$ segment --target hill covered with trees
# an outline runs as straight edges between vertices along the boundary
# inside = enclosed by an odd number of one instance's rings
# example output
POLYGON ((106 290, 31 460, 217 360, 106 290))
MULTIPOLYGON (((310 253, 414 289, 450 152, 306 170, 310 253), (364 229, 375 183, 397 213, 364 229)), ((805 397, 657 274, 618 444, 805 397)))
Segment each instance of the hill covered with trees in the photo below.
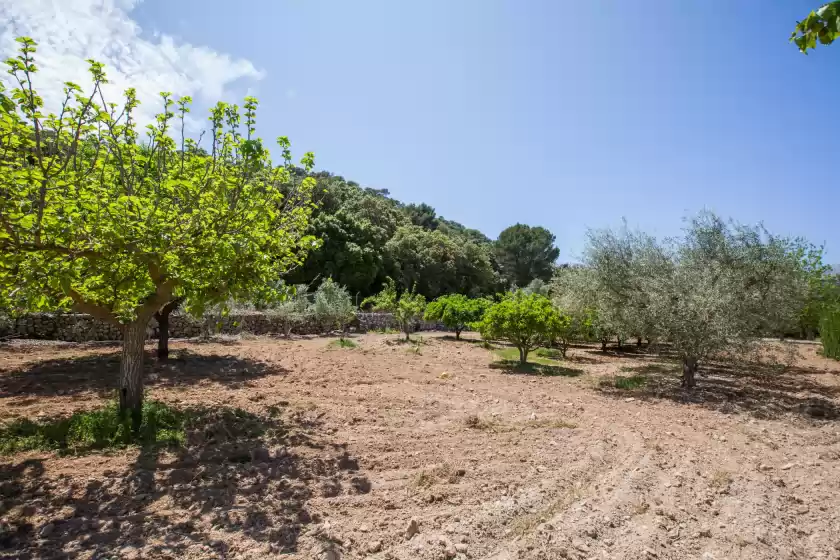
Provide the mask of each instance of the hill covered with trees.
POLYGON ((546 228, 516 224, 508 228, 494 241, 481 232, 440 216, 429 204, 404 204, 390 197, 388 190, 364 188, 357 183, 327 172, 314 173, 317 205, 310 222, 309 233, 320 241, 320 245, 309 253, 302 265, 288 274, 285 281, 296 284, 316 284, 325 278, 331 278, 348 289, 359 300, 379 291, 389 276, 403 289, 413 289, 430 300, 444 294, 457 293, 475 297, 504 291, 515 285, 523 287, 536 278, 546 281, 550 279, 560 251, 554 246, 555 238, 546 228))

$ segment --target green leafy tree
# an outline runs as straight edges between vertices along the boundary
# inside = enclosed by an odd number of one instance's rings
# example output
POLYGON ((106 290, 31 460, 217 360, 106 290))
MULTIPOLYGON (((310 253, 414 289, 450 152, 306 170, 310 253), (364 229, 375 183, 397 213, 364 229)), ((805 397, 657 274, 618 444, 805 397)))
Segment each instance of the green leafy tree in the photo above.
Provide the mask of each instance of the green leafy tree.
POLYGON ((440 231, 429 231, 417 226, 406 226, 398 229, 385 248, 392 275, 404 290, 415 289, 419 293, 431 299, 443 294, 452 293, 465 293, 471 295, 480 295, 488 292, 494 283, 495 277, 491 264, 486 252, 472 242, 458 243, 440 231))
MULTIPOLYGON (((85 95, 73 82, 64 84, 65 97, 57 115, 46 113, 33 81, 37 70, 34 60, 35 42, 28 38, 20 38, 20 56, 7 61, 16 86, 0 107, 0 285, 15 308, 34 310, 71 308, 118 326, 124 336, 119 378, 120 410, 129 411, 137 427, 142 415, 144 342, 150 318, 168 303, 186 295, 191 309, 246 294, 300 262, 315 240, 306 235, 314 180, 292 181, 288 139, 278 139, 285 165, 274 167, 265 146, 254 135, 257 100, 247 97, 243 112, 237 106, 218 103, 211 113, 207 148, 183 134, 190 98, 174 101, 169 93, 162 94, 163 110, 141 139, 134 116, 138 102, 133 88, 126 91, 123 104, 107 103, 102 87, 107 81, 102 64, 91 62, 92 89, 85 95)), ((302 160, 307 170, 314 163, 311 153, 302 160)))
POLYGON ((394 279, 388 278, 385 286, 380 293, 368 298, 362 303, 363 307, 370 306, 374 311, 391 313, 405 335, 405 340, 409 341, 414 324, 423 314, 426 307, 426 299, 421 295, 413 291, 404 291, 399 295, 394 279))
POLYGON ((725 222, 713 214, 706 212, 690 220, 683 237, 658 250, 666 258, 654 268, 654 273, 644 274, 636 285, 647 295, 648 313, 655 330, 671 351, 681 359, 683 367, 683 385, 687 388, 694 387, 697 369, 702 362, 727 354, 734 356, 744 355, 749 348, 763 336, 778 335, 795 325, 802 307, 805 281, 799 250, 802 242, 774 236, 760 227, 751 227, 725 222))
POLYGON ((322 241, 322 245, 312 250, 303 265, 286 276, 288 282, 312 284, 319 278, 328 277, 345 286, 351 294, 360 294, 364 297, 372 294, 387 274, 385 246, 400 226, 407 225, 408 221, 397 203, 380 192, 363 189, 356 184, 343 178, 323 173, 316 175, 318 185, 315 190, 319 203, 311 222, 309 233, 322 241))
POLYGON ((507 340, 519 350, 520 363, 526 363, 530 351, 556 336, 559 331, 560 316, 548 298, 535 294, 525 294, 521 290, 508 295, 501 301, 488 308, 479 326, 479 330, 485 339, 496 340, 507 340))
POLYGON ((818 43, 826 45, 833 43, 840 33, 840 0, 824 4, 818 9, 809 13, 806 18, 798 22, 791 36, 790 41, 795 43, 802 53, 807 54, 808 49, 815 49, 818 43))
POLYGON ((437 230, 439 223, 435 209, 427 204, 422 203, 420 204, 410 204, 404 207, 404 211, 409 220, 412 224, 428 230, 437 230))
POLYGON ((479 322, 490 303, 487 299, 479 298, 469 298, 461 294, 453 294, 440 297, 427 305, 424 318, 428 321, 440 321, 448 328, 454 330, 456 334, 456 339, 460 339, 461 332, 471 324, 479 322))
POLYGON ((554 245, 556 237, 543 227, 533 227, 521 224, 516 224, 502 231, 495 245, 496 256, 502 275, 511 286, 525 287, 534 279, 550 281, 556 261, 559 256, 559 250, 554 245))
POLYGON ((346 288, 328 278, 319 287, 315 293, 313 307, 315 317, 324 325, 334 326, 341 334, 342 340, 348 324, 355 318, 356 310, 351 297, 346 288))

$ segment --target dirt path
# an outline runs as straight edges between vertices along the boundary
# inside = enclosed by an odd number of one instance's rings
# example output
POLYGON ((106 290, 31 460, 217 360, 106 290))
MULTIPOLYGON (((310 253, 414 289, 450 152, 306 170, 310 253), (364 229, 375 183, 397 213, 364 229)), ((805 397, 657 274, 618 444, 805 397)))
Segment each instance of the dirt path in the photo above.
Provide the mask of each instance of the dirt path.
MULTIPOLYGON (((73 458, 31 453, 3 459, 0 558, 264 558, 282 554, 287 558, 444 559, 448 558, 713 559, 840 558, 840 421, 837 417, 840 366, 803 349, 809 356, 786 373, 717 367, 699 380, 700 390, 690 396, 679 391, 670 366, 644 354, 603 355, 594 348, 574 348, 555 376, 521 375, 493 365, 494 355, 477 343, 425 335, 420 346, 397 344, 395 335, 363 335, 355 350, 327 350, 328 338, 293 341, 258 339, 226 344, 173 343, 178 358, 165 368, 149 363, 150 396, 176 404, 204 406, 213 411, 201 433, 192 434, 189 451, 144 455, 135 450, 73 458), (646 386, 622 391, 607 383, 616 375, 646 375, 646 386), (225 417, 222 407, 238 407, 256 416, 225 417)), ((101 404, 115 380, 117 351, 109 346, 43 345, 0 350, 0 417, 52 415, 101 404)))

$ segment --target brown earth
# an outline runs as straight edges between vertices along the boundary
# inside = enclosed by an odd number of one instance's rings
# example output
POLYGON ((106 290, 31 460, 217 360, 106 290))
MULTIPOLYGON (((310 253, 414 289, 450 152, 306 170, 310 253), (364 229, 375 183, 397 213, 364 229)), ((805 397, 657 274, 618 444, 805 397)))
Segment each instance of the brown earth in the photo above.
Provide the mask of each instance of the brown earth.
MULTIPOLYGON (((706 367, 693 393, 679 390, 676 365, 644 353, 602 353, 595 347, 573 347, 567 360, 541 369, 542 375, 516 373, 476 341, 455 341, 441 335, 424 335, 421 345, 397 344, 397 335, 358 336, 359 349, 329 349, 327 337, 286 341, 266 338, 212 343, 174 342, 174 360, 164 367, 147 360, 150 397, 205 410, 201 428, 191 432, 185 450, 140 452, 136 449, 82 456, 30 453, 0 459, 0 558, 237 558, 514 559, 747 559, 840 558, 840 364, 816 356, 816 346, 800 345, 803 359, 787 370, 758 365, 706 367), (635 390, 615 389, 615 376, 645 375, 647 384, 635 390)), ((17 343, 0 348, 0 418, 51 416, 100 405, 112 393, 118 364, 118 348, 107 345, 17 343)))

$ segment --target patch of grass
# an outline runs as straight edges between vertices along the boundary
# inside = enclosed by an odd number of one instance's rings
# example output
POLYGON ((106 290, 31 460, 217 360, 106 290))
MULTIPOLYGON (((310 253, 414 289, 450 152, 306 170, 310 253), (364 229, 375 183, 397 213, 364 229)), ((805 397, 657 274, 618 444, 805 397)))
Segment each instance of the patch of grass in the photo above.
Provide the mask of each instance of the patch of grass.
POLYGON ((564 359, 561 351, 557 349, 549 348, 539 348, 534 351, 534 354, 538 357, 556 360, 560 360, 564 359))
POLYGON ((635 375, 633 376, 617 376, 601 378, 598 382, 598 386, 605 389, 633 390, 643 386, 647 383, 647 377, 639 375, 635 375))
MULTIPOLYGON (((557 360, 552 358, 553 352, 560 352, 552 349, 538 348, 528 354, 528 363, 546 365, 557 365, 557 360)), ((519 361, 519 352, 517 348, 509 347, 496 349, 494 353, 505 361, 519 361)))
POLYGON ((646 374, 651 374, 670 373, 675 372, 675 368, 673 365, 658 363, 652 363, 639 366, 622 366, 620 369, 621 372, 645 375, 646 374))
POLYGON ((348 339, 340 338, 329 343, 327 348, 332 349, 355 349, 359 345, 352 340, 348 339))
POLYGON ((526 427, 531 428, 540 428, 563 429, 572 429, 577 428, 576 424, 560 419, 538 419, 536 420, 528 420, 525 424, 526 427))
POLYGON ((491 363, 489 367, 493 369, 500 369, 509 374, 523 374, 549 376, 554 376, 575 377, 585 373, 580 369, 565 367, 548 363, 535 362, 530 361, 524 364, 520 364, 518 360, 502 360, 491 363))
POLYGON ((388 327, 384 328, 372 329, 370 332, 389 335, 401 333, 400 332, 399 330, 388 327))
POLYGON ((616 376, 613 381, 615 388, 619 389, 630 390, 644 386, 648 380, 643 376, 635 375, 627 377, 621 376, 616 376))
POLYGON ((121 414, 116 402, 94 410, 77 412, 70 417, 49 419, 43 422, 36 422, 26 419, 19 419, 0 427, 0 455, 32 450, 54 450, 73 453, 79 453, 95 449, 118 448, 133 444, 146 445, 183 445, 185 437, 184 427, 188 414, 159 401, 148 400, 143 403, 143 419, 138 434, 132 433, 130 414, 121 414))

